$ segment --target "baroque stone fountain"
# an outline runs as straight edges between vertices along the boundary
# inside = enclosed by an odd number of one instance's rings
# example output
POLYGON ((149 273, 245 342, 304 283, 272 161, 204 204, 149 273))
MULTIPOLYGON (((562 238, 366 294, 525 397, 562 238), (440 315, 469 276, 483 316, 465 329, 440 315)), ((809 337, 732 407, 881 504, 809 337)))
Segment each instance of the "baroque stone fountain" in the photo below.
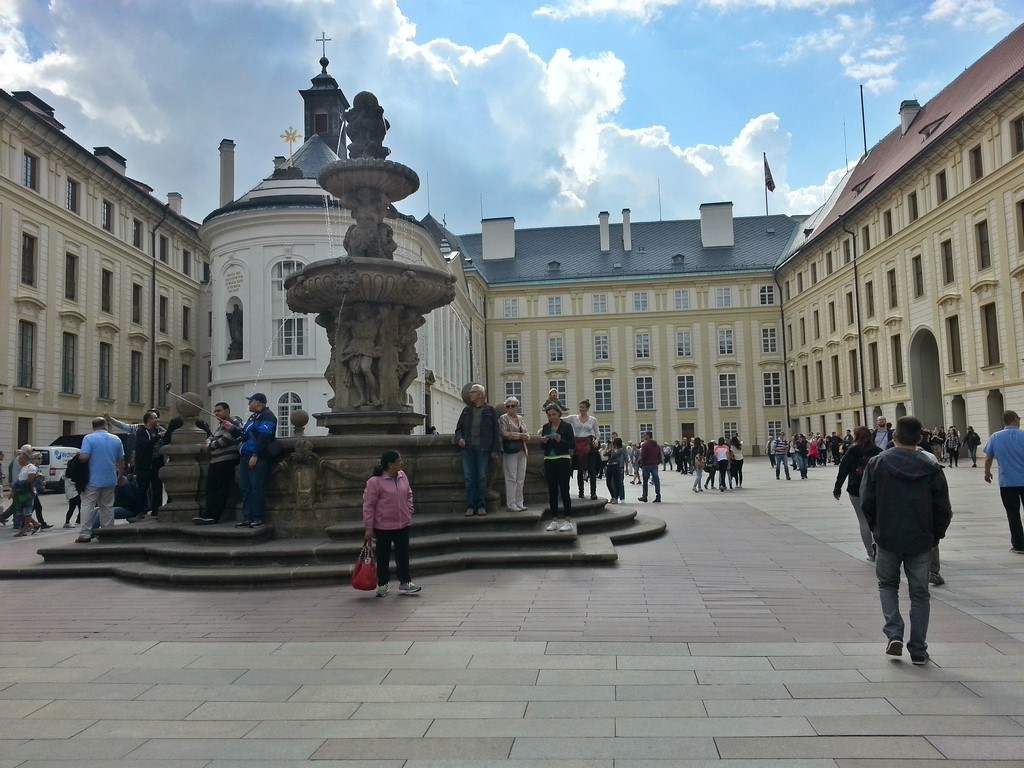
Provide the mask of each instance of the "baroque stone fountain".
POLYGON ((347 230, 343 243, 347 256, 313 263, 290 276, 285 283, 289 308, 296 312, 317 313, 316 322, 326 330, 332 353, 324 375, 334 392, 327 412, 314 414, 319 426, 326 426, 331 434, 407 434, 424 419, 407 404, 406 392, 416 377, 419 359, 416 351, 417 331, 428 312, 453 302, 455 278, 451 274, 427 267, 396 262, 393 229, 384 219, 398 217, 393 204, 417 191, 420 179, 410 167, 386 159, 391 151, 382 144, 389 126, 374 94, 363 91, 355 96, 352 108, 346 112, 349 157, 330 164, 319 173, 318 183, 350 210, 355 221, 347 230))

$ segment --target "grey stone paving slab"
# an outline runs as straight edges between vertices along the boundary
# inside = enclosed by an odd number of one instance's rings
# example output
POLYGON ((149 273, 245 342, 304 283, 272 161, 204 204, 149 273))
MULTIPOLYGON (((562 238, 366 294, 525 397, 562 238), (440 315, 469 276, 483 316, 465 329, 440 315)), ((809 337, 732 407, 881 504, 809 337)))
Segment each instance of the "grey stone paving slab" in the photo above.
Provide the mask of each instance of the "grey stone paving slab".
POLYGON ((674 671, 624 670, 540 670, 536 684, 544 686, 579 685, 684 685, 697 683, 697 676, 693 671, 687 670, 674 671))
POLYGON ((616 736, 623 737, 708 737, 731 736, 813 736, 815 732, 806 718, 798 716, 781 716, 713 717, 698 718, 616 718, 616 736))
MULTIPOLYGON (((251 670, 260 669, 321 669, 328 665, 335 657, 327 654, 317 655, 308 654, 284 655, 275 653, 267 655, 258 655, 244 659, 244 667, 251 670)), ((225 660, 223 656, 199 656, 186 664, 187 669, 206 670, 216 670, 225 668, 225 660)))
POLYGON ((576 642, 554 641, 546 644, 546 653, 550 655, 564 654, 573 655, 626 655, 681 656, 690 655, 688 643, 646 643, 626 642, 576 642))
POLYGON ((568 736, 559 738, 537 738, 525 737, 516 739, 509 757, 514 759, 533 758, 553 759, 558 758, 648 758, 675 759, 682 755, 698 758, 712 759, 719 756, 712 738, 658 737, 633 738, 627 737, 603 738, 576 738, 568 736))
POLYGON ((647 701, 575 701, 568 705, 559 701, 532 701, 528 703, 525 717, 529 719, 564 718, 568 711, 574 718, 666 717, 681 717, 694 718, 707 716, 704 702, 699 700, 677 701, 659 701, 654 707, 647 701))
POLYGON ((412 654, 442 654, 446 653, 465 654, 483 653, 495 655, 500 654, 508 655, 515 654, 544 654, 547 646, 545 642, 496 642, 474 643, 462 643, 455 641, 442 643, 432 642, 414 642, 407 653, 412 654))
POLYGON ((281 643, 279 648, 272 655, 321 655, 325 654, 346 656, 359 655, 393 655, 400 656, 406 654, 412 645, 411 641, 384 641, 375 643, 355 642, 287 642, 281 643))
POLYGON ((62 684, 58 683, 17 683, 0 692, 0 699, 42 699, 109 700, 130 700, 142 694, 151 686, 147 684, 85 683, 62 684))
POLYGON ((965 715, 1024 716, 1024 692, 1020 695, 1015 697, 994 697, 967 699, 961 698, 910 698, 890 697, 889 702, 904 715, 965 715))
POLYGON ((649 670, 769 670, 773 668, 769 660, 763 657, 751 657, 671 656, 652 656, 644 655, 634 656, 618 655, 616 665, 619 670, 649 670))
POLYGON ((213 654, 237 658, 246 658, 257 655, 273 653, 281 649, 283 643, 259 642, 210 642, 159 642, 144 652, 149 656, 188 656, 195 657, 213 654))
MULTIPOLYGON (((0 741, 0 758, 20 760, 38 759, 53 760, 86 760, 109 761, 119 760, 138 748, 144 741, 137 739, 108 739, 104 740, 88 739, 37 739, 26 741, 0 741)), ((164 754, 156 757, 168 757, 168 752, 164 754)), ((175 755, 176 760, 183 755, 175 755)))
POLYGON ((297 683, 292 685, 260 685, 256 684, 240 685, 192 685, 156 684, 137 697, 136 701, 186 701, 199 703, 205 701, 288 701, 302 686, 297 683))
POLYGON ((5 701, 0 712, 4 716, 13 719, 27 717, 40 710, 47 705, 51 703, 51 700, 42 699, 36 700, 9 700, 5 701))
POLYGON ((149 685, 161 683, 178 684, 230 684, 238 680, 247 670, 237 667, 233 669, 195 669, 173 668, 168 669, 152 668, 113 669, 96 677, 94 683, 111 683, 144 684, 149 685))
POLYGON ((1011 761, 1024 765, 1024 737, 972 736, 936 736, 927 737, 945 757, 953 759, 981 759, 1011 761))
MULTIPOLYGON (((99 651, 93 650, 72 655, 53 666, 60 669, 71 668, 112 670, 113 669, 143 669, 147 668, 170 669, 182 669, 186 667, 197 659, 196 655, 171 656, 167 655, 133 654, 125 654, 121 656, 110 653, 104 649, 99 651)), ((224 657, 219 657, 218 667, 223 667, 224 657)))
POLYGON ((477 759, 472 761, 455 759, 447 760, 414 759, 406 762, 402 768, 615 768, 615 761, 611 759, 588 759, 548 760, 542 759, 534 760, 530 759, 524 760, 509 759, 505 760, 483 760, 477 759))
POLYGON ((388 670, 375 669, 254 669, 245 672, 233 682, 237 685, 265 685, 294 684, 298 685, 310 683, 321 684, 354 684, 369 685, 382 683, 388 670))
POLYGON ((815 683, 844 684, 865 682, 865 675, 859 670, 782 670, 760 671, 704 670, 696 671, 697 680, 699 684, 758 683, 815 683))
POLYGON ((912 696, 923 697, 949 697, 958 696, 973 698, 976 694, 964 684, 957 682, 910 682, 844 683, 831 685, 817 684, 793 683, 786 686, 794 698, 817 698, 902 697, 912 696))
MULTIPOLYGON (((237 760, 213 760, 207 763, 203 763, 203 768, 408 768, 409 763, 401 759, 393 760, 317 760, 313 762, 305 760, 247 760, 243 763, 237 760)), ((66 768, 75 768, 74 765, 66 768)))
POLYGON ((424 736, 431 723, 430 718, 413 719, 413 718, 391 721, 366 719, 358 721, 351 720, 293 721, 269 721, 258 724, 246 735, 247 739, 285 739, 308 738, 324 739, 335 738, 347 739, 356 738, 375 738, 379 739, 398 738, 419 738, 424 736))
POLYGON ((426 734, 427 738, 458 738, 470 733, 475 736, 492 737, 557 737, 571 734, 576 737, 597 737, 610 738, 616 735, 616 724, 614 718, 581 718, 576 711, 567 712, 571 717, 556 717, 540 720, 536 719, 506 718, 447 720, 437 719, 431 725, 426 734))
POLYGON ((534 669, 524 669, 486 670, 482 669, 460 670, 403 669, 391 671, 384 680, 384 684, 391 685, 504 685, 511 686, 535 684, 538 676, 538 671, 534 669))
POLYGON ((445 654, 440 653, 433 655, 421 654, 415 655, 397 655, 339 654, 334 656, 324 665, 325 669, 419 669, 425 668, 440 669, 467 669, 472 665, 473 656, 468 654, 445 654))
MULTIPOLYGON (((615 761, 615 768, 837 768, 837 763, 830 759, 787 759, 783 760, 771 759, 705 760, 694 760, 682 759, 670 761, 638 760, 628 759, 615 761)), ((904 768, 902 762, 899 768, 904 768)))
POLYGON ((614 700, 616 696, 616 687, 609 685, 605 686, 589 685, 575 686, 493 685, 457 685, 448 700, 453 701, 586 701, 614 700))
POLYGON ((70 644, 66 641, 59 640, 15 641, 4 640, 0 642, 0 655, 60 655, 65 657, 71 653, 78 653, 82 648, 101 647, 105 653, 126 655, 142 653, 158 645, 158 641, 153 640, 145 641, 124 641, 112 640, 108 642, 98 643, 85 640, 77 640, 70 644))
POLYGON ((0 684, 24 682, 35 683, 65 683, 90 682, 103 673, 108 667, 101 669, 23 666, 19 668, 6 668, 0 669, 0 684))
POLYGON ((476 738, 468 737, 452 739, 441 738, 407 739, 399 738, 377 739, 328 739, 312 755, 312 760, 335 759, 379 759, 404 758, 409 760, 422 759, 448 759, 456 755, 461 760, 495 759, 502 760, 508 757, 513 744, 513 739, 504 737, 476 738))
POLYGON ((16 719, 6 718, 0 719, 0 732, 6 739, 67 739, 85 731, 88 727, 96 722, 95 718, 81 718, 82 712, 78 712, 79 719, 58 719, 46 721, 23 719, 16 719))
POLYGON ((729 656, 821 656, 841 653, 835 643, 797 643, 793 642, 783 643, 736 643, 725 642, 721 643, 689 643, 690 653, 694 655, 729 656))
POLYGON ((823 735, 921 735, 926 736, 939 735, 1024 736, 1024 727, 1007 717, 991 716, 922 716, 901 715, 897 716, 861 716, 853 718, 828 716, 808 717, 816 733, 823 735))
POLYGON ((292 702, 207 702, 202 704, 189 715, 187 719, 203 721, 214 720, 281 720, 285 721, 304 720, 325 720, 348 719, 357 708, 359 704, 347 703, 292 702))
MULTIPOLYGON (((949 760, 945 759, 933 760, 913 760, 900 760, 897 768, 1009 768, 1010 764, 1016 768, 1015 764, 993 760, 949 760)), ((894 768, 894 764, 891 760, 881 759, 842 759, 836 761, 837 768, 894 768)))
MULTIPOLYGON (((110 760, 82 760, 72 759, 64 760, 30 759, 25 761, 0 761, 0 768, 55 768, 110 768, 110 760)), ((116 764, 118 768, 208 768, 209 762, 205 760, 181 760, 173 759, 151 760, 142 760, 120 759, 116 764)), ((236 762, 235 768, 239 768, 236 762)))
POLYGON ((433 685, 414 685, 410 686, 394 685, 360 686, 316 685, 304 685, 288 700, 292 702, 385 702, 389 703, 406 702, 443 702, 449 700, 455 686, 433 685))
POLYGON ((462 719, 523 718, 527 703, 511 701, 509 702, 463 702, 425 703, 363 703, 351 719, 367 719, 396 720, 407 718, 462 719))
POLYGON ((625 701, 653 701, 727 699, 788 699, 792 698, 786 686, 779 684, 765 684, 741 685, 737 684, 633 686, 625 685, 616 687, 615 695, 617 699, 625 701))
POLYGON ((101 719, 79 733, 79 738, 128 739, 202 739, 206 738, 229 739, 238 739, 249 733, 258 723, 257 721, 231 720, 192 721, 170 720, 143 720, 101 719))
MULTIPOLYGON (((32 719, 66 719, 81 718, 85 712, 93 715, 93 719, 136 720, 182 720, 200 705, 201 701, 149 701, 55 700, 31 713, 28 717, 32 719)), ((6 704, 3 713, 8 713, 6 704)))
POLYGON ((809 737, 798 736, 765 738, 755 737, 723 737, 714 739, 722 759, 741 758, 797 758, 826 757, 836 759, 844 757, 885 758, 893 761, 911 758, 925 758, 940 759, 944 756, 924 738, 919 736, 897 737, 879 736, 863 737, 829 736, 809 737))
MULTIPOLYGON (((132 752, 131 758, 156 760, 162 756, 173 755, 177 758, 197 759, 202 758, 209 760, 218 759, 245 761, 253 759, 272 760, 277 759, 306 760, 323 744, 321 739, 172 739, 154 738, 147 741, 132 752)), ((105 740, 91 740, 77 739, 76 742, 103 744, 105 740)))
MULTIPOLYGON (((863 699, 774 699, 752 700, 704 700, 704 706, 709 717, 750 717, 767 716, 771 717, 786 716, 836 715, 857 718, 868 715, 883 715, 894 716, 899 714, 898 710, 885 698, 863 699)), ((963 698, 944 700, 960 702, 963 698)))
MULTIPOLYGON (((990 667, 942 667, 925 669, 929 681, 958 681, 966 683, 997 682, 1015 683, 1024 691, 1024 668, 1011 669, 990 667)), ((921 679, 916 673, 923 671, 910 665, 909 658, 902 663, 896 663, 886 667, 875 669, 866 669, 861 672, 871 682, 883 682, 921 679)))
POLYGON ((498 656, 487 654, 475 654, 467 666, 471 669, 506 669, 567 670, 571 669, 588 670, 610 670, 623 667, 616 665, 616 657, 603 655, 533 655, 517 654, 498 656))

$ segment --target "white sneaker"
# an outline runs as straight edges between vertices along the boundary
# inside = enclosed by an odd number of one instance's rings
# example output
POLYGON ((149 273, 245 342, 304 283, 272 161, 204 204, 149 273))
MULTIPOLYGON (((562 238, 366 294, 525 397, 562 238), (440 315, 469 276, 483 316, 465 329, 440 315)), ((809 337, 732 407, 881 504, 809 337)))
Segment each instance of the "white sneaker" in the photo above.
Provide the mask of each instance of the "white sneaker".
POLYGON ((382 585, 377 587, 376 594, 375 592, 376 597, 384 597, 388 595, 390 590, 388 585, 382 585))
POLYGON ((527 511, 528 507, 524 504, 522 505, 518 505, 518 511, 522 512, 523 511, 527 511))
POLYGON ((414 594, 420 592, 422 588, 418 585, 410 581, 410 582, 399 583, 399 593, 405 595, 414 594))
POLYGON ((559 528, 559 522, 553 519, 548 525, 545 530, 550 532, 551 531, 557 531, 559 528))
POLYGON ((574 529, 572 523, 568 521, 564 521, 558 528, 558 532, 570 532, 574 529))
POLYGON ((517 506, 510 505, 505 508, 507 512, 519 512, 520 510, 521 509, 517 506))

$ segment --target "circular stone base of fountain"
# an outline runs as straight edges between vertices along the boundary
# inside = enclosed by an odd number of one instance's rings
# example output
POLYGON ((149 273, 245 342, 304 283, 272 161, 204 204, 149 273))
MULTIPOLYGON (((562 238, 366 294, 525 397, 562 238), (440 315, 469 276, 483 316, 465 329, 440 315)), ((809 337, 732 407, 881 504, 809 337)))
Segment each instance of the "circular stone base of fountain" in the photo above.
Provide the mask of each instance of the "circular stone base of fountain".
POLYGON ((413 429, 424 424, 424 415, 408 411, 398 411, 356 410, 343 412, 324 412, 313 414, 318 426, 326 427, 330 434, 345 435, 409 435, 413 429))

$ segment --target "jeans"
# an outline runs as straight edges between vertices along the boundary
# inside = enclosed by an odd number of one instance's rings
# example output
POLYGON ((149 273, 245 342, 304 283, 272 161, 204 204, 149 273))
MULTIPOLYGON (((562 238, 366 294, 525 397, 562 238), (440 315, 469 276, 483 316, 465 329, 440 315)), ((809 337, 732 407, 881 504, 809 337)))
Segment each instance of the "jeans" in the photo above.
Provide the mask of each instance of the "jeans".
POLYGON ((976 466, 977 460, 977 446, 969 446, 968 449, 968 453, 972 463, 972 466, 976 466))
POLYGON ((656 464, 655 466, 641 466, 643 482, 643 492, 642 499, 648 499, 648 482, 652 480, 656 498, 660 499, 660 485, 659 468, 656 464))
POLYGON ((789 465, 785 454, 779 454, 775 456, 775 473, 776 479, 780 479, 780 468, 784 469, 787 480, 791 479, 790 476, 789 465))
POLYGON ((243 495, 243 513, 245 522, 264 522, 266 502, 265 488, 271 462, 265 459, 259 459, 255 468, 249 468, 249 462, 250 456, 242 454, 239 466, 239 481, 243 495))
POLYGON ((465 491, 467 508, 476 511, 486 511, 487 491, 487 480, 490 454, 479 448, 473 447, 466 447, 462 452, 462 463, 465 481, 465 491))
POLYGON ((1009 486, 1000 488, 1000 497, 1006 513, 1011 537, 1011 547, 1016 550, 1024 551, 1024 527, 1022 527, 1021 506, 1024 501, 1024 486, 1009 486))
POLYGON ((796 464, 802 478, 807 479, 808 465, 807 456, 797 453, 795 457, 796 464))
POLYGON ((549 495, 549 508, 554 519, 559 518, 559 497, 561 498, 564 516, 568 518, 571 514, 571 495, 569 487, 569 483, 572 471, 572 462, 568 457, 555 459, 544 459, 544 469, 549 495))
MULTIPOLYGON (((115 520, 125 520, 135 516, 135 513, 123 507, 115 506, 113 510, 115 520)), ((94 518, 92 529, 94 531, 100 528, 100 522, 98 516, 94 518)))
POLYGON ((374 536, 376 543, 376 554, 378 573, 378 586, 386 586, 390 580, 390 564, 392 545, 394 550, 397 575, 400 583, 406 583, 411 581, 409 558, 409 527, 397 530, 386 530, 374 529, 374 536))
POLYGON ((225 509, 234 485, 236 469, 239 464, 235 461, 223 461, 209 464, 206 487, 206 504, 204 512, 205 517, 219 521, 225 509))
POLYGON ((703 475, 703 469, 698 467, 695 464, 694 471, 694 475, 695 475, 692 487, 695 490, 701 490, 701 487, 703 475))
POLYGON ((878 580, 880 601, 885 624, 883 630, 887 639, 904 638, 904 623, 899 608, 900 567, 902 563, 907 579, 910 599, 910 636, 906 646, 912 657, 924 656, 927 652, 926 638, 930 612, 928 579, 932 556, 931 550, 912 555, 900 554, 878 547, 876 554, 876 575, 878 580))
POLYGON ((613 465, 609 464, 606 468, 606 475, 608 491, 612 500, 624 501, 625 498, 623 469, 621 465, 613 465))

